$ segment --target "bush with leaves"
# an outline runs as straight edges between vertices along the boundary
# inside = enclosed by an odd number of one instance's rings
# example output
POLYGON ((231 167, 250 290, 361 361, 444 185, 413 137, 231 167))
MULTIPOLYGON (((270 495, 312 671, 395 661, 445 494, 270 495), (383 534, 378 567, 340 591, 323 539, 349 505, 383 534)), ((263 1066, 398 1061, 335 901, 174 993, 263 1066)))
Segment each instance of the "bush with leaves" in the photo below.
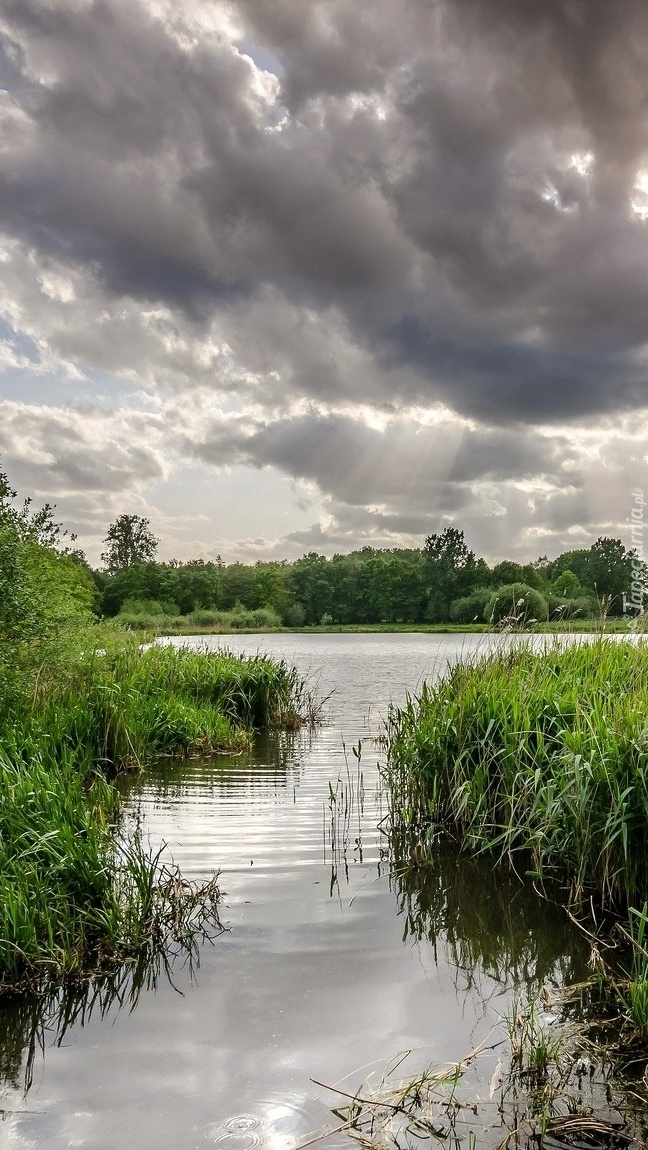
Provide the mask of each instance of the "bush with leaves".
POLYGON ((523 583, 514 583, 501 587, 492 594, 487 603, 484 610, 484 618, 488 623, 497 624, 508 623, 513 626, 526 625, 536 621, 542 622, 547 620, 548 611, 546 599, 539 591, 523 583))
POLYGON ((31 690, 35 679, 42 680, 49 668, 60 666, 61 657, 70 635, 82 625, 92 621, 96 587, 83 557, 66 545, 66 534, 54 520, 52 507, 48 504, 33 512, 29 498, 20 503, 5 474, 0 471, 0 691, 3 698, 16 692, 31 690))

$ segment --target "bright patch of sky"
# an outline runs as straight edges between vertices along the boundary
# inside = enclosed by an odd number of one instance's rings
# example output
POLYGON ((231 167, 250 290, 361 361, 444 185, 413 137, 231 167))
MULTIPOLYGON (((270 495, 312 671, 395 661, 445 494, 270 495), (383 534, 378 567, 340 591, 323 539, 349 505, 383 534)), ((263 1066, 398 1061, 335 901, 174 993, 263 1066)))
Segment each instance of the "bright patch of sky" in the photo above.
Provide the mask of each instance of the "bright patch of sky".
POLYGON ((249 562, 264 557, 278 558, 270 554, 274 540, 291 531, 306 530, 321 511, 320 500, 270 466, 259 469, 242 466, 227 467, 220 471, 204 466, 180 465, 167 480, 154 484, 147 493, 153 525, 161 541, 160 555, 165 558, 189 559, 195 557, 213 559, 218 552, 226 563, 238 560, 249 562), (246 529, 242 539, 242 524, 246 529))

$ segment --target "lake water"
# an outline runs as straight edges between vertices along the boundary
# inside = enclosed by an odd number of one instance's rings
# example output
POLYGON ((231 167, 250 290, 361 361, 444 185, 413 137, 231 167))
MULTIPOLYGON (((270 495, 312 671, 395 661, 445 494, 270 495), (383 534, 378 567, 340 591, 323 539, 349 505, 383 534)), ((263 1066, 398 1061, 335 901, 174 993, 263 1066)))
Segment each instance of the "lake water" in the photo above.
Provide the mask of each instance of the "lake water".
MULTIPOLYGON (((583 950, 558 911, 542 905, 519 885, 446 851, 422 874, 391 861, 379 824, 385 808, 378 787, 379 732, 390 702, 398 702, 461 655, 486 650, 494 640, 487 636, 408 634, 244 636, 184 640, 192 645, 277 654, 296 665, 328 699, 326 722, 315 730, 260 739, 253 753, 237 758, 162 763, 123 783, 127 810, 155 846, 162 840, 187 876, 198 879, 220 868, 225 932, 204 948, 196 974, 176 963, 172 977, 129 998, 130 985, 98 984, 89 998, 19 1003, 0 1012, 1 1147, 186 1150, 216 1145, 223 1150, 291 1150, 336 1123, 329 1110, 341 1100, 313 1081, 353 1090, 409 1049, 411 1067, 460 1059, 494 1032, 498 1035, 516 987, 542 979, 557 983, 580 972, 583 950), (342 803, 354 799, 345 819, 342 803)), ((484 1055, 470 1089, 484 1097, 496 1057, 484 1055)), ((338 1133, 319 1144, 330 1150, 354 1144, 338 1133)))

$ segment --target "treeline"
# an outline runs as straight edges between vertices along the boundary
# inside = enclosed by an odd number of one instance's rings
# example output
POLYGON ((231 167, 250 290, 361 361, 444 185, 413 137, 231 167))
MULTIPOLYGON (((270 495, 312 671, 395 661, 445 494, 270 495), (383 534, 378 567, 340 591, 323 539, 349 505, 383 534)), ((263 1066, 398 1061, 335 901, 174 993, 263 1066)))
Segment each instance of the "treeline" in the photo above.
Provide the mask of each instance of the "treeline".
POLYGON ((600 538, 589 548, 565 552, 552 561, 544 557, 526 565, 506 560, 491 567, 467 547, 462 531, 447 527, 442 533, 428 536, 422 549, 377 549, 370 547, 328 558, 312 551, 296 561, 260 561, 253 564, 208 562, 198 559, 186 563, 145 561, 130 553, 126 566, 111 562, 111 571, 94 571, 98 613, 111 617, 192 616, 196 624, 216 623, 218 613, 227 613, 232 624, 243 626, 421 623, 453 622, 460 624, 497 621, 509 615, 531 619, 587 618, 604 613, 610 616, 624 614, 624 595, 629 595, 638 558, 617 539, 600 538))

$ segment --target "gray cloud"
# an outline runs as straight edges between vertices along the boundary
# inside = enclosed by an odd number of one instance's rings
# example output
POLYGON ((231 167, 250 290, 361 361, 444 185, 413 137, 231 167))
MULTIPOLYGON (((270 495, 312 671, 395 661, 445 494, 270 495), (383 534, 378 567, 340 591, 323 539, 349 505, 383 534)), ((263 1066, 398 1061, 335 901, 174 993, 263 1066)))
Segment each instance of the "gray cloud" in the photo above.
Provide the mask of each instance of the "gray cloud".
POLYGON ((580 482, 580 459, 565 440, 502 431, 479 433, 450 420, 426 428, 411 421, 395 421, 381 432, 350 416, 323 417, 313 414, 258 425, 253 429, 245 418, 214 420, 196 450, 201 458, 221 466, 238 462, 257 467, 279 467, 296 478, 314 482, 321 491, 330 495, 335 506, 334 517, 359 531, 380 521, 382 531, 388 535, 424 534, 434 529, 435 523, 443 514, 462 516, 478 503, 480 487, 530 482, 546 494, 580 482))
POLYGON ((166 473, 165 453, 161 448, 162 430, 159 418, 147 412, 131 412, 128 416, 113 413, 96 404, 78 404, 62 408, 0 400, 0 463, 16 487, 39 502, 56 503, 58 516, 71 531, 83 536, 84 543, 103 538, 108 523, 124 510, 124 505, 145 514, 146 507, 140 493, 141 487, 159 481, 166 473))
MULTIPOLYGON (((367 10, 351 0, 236 0, 222 8, 137 0, 0 0, 2 92, 0 105, 0 314, 35 347, 33 375, 110 373, 148 391, 165 415, 150 414, 153 441, 143 440, 135 409, 123 413, 123 440, 109 450, 94 417, 86 434, 64 417, 49 430, 50 475, 63 492, 142 491, 159 481, 174 434, 190 460, 270 469, 313 484, 332 510, 331 538, 406 538, 441 516, 490 516, 528 548, 534 539, 616 522, 612 509, 597 513, 590 495, 601 479, 563 429, 605 426, 601 444, 634 411, 641 419, 648 405, 646 358, 648 302, 648 16, 640 0, 547 0, 541 5, 509 0, 378 0, 367 10), (440 431, 412 412, 434 411, 442 403, 449 413, 440 431)), ((3 437, 16 457, 17 426, 7 422, 3 437)), ((10 348, 0 362, 28 370, 10 348)), ((21 435, 29 442, 34 424, 23 411, 21 435)))

